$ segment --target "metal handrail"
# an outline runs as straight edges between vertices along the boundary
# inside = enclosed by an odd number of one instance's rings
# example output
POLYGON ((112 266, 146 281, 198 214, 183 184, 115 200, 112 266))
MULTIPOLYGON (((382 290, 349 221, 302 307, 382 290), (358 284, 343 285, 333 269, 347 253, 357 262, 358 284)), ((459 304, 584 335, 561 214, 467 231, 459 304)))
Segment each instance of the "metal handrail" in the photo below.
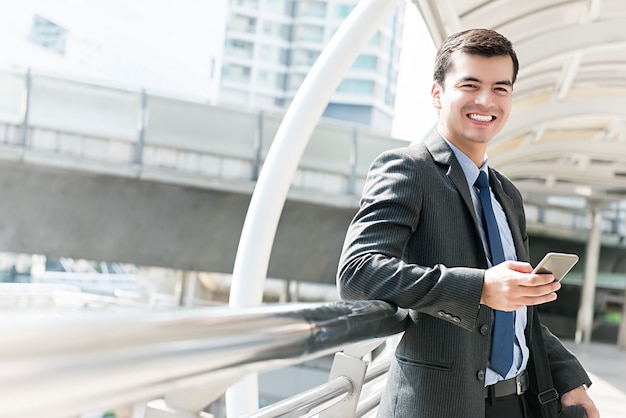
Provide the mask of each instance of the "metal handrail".
MULTIPOLYGON (((258 372, 297 363, 332 353, 345 346, 375 338, 383 338, 403 331, 407 315, 384 302, 337 302, 325 304, 268 305, 254 308, 234 309, 218 307, 168 311, 116 311, 68 313, 7 313, 0 315, 0 332, 4 336, 0 345, 0 390, 3 399, 0 416, 64 418, 95 410, 157 398, 182 389, 234 381, 253 371, 258 372), (38 401, 32 402, 34 393, 38 401)), ((224 387, 207 405, 223 393, 224 387)))

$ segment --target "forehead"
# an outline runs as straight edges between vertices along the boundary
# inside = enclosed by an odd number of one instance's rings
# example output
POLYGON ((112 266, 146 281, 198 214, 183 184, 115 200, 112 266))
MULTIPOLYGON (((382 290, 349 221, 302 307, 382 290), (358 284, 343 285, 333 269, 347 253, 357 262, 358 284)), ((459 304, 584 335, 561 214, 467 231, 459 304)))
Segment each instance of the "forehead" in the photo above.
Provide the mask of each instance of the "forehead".
POLYGON ((512 58, 508 55, 502 55, 490 57, 486 57, 481 55, 469 54, 460 51, 456 51, 451 56, 451 64, 448 72, 446 76, 446 81, 452 83, 465 79, 474 79, 484 83, 496 83, 505 82, 512 83, 514 69, 512 58))

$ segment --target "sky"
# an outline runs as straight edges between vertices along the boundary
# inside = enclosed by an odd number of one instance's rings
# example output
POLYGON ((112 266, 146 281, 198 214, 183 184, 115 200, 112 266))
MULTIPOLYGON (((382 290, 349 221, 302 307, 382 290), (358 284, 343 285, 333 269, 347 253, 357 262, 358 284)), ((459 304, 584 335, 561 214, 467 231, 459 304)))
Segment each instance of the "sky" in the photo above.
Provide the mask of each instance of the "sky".
MULTIPOLYGON (((89 82, 100 82, 118 87, 133 89, 147 87, 151 92, 196 99, 215 97, 219 79, 214 68, 219 68, 228 0, 20 0, 18 8, 14 0, 0 0, 0 67, 23 70, 27 68, 89 82), (29 41, 35 13, 67 29, 65 54, 61 54, 41 47, 29 41)), ((413 4, 406 0, 404 4, 407 9, 396 105, 396 117, 392 126, 392 136, 408 140, 420 139, 434 123, 436 116, 430 97, 432 78, 431 73, 435 50, 421 17, 413 4)))
POLYGON ((400 60, 400 70, 398 78, 398 93, 396 99, 396 115, 392 128, 392 136, 408 140, 420 140, 435 123, 437 115, 436 111, 432 104, 430 93, 432 85, 432 72, 436 49, 425 25, 417 9, 412 3, 407 3, 405 25, 403 36, 403 42, 400 60))

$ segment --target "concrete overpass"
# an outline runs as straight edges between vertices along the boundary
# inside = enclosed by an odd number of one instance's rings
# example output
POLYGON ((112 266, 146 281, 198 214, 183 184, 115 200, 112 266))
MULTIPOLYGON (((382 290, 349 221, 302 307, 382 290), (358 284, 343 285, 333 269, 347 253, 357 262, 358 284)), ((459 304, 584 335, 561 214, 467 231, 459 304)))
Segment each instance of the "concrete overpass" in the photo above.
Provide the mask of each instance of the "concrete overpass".
MULTIPOLYGON (((41 74, 0 72, 0 190, 0 251, 124 262, 177 269, 231 273, 241 230, 256 179, 280 122, 280 116, 211 106, 192 99, 175 98, 57 79, 41 74)), ((345 232, 358 204, 358 197, 370 162, 382 150, 407 144, 403 141, 353 127, 326 121, 318 125, 302 158, 278 227, 268 273, 272 277, 332 283, 345 232)), ((584 208, 576 210, 545 204, 527 206, 532 241, 533 259, 537 260, 547 251, 572 251, 584 257, 590 216, 584 208)), ((608 272, 626 272, 626 261, 622 249, 622 214, 618 211, 603 212, 603 247, 600 265, 608 272)))

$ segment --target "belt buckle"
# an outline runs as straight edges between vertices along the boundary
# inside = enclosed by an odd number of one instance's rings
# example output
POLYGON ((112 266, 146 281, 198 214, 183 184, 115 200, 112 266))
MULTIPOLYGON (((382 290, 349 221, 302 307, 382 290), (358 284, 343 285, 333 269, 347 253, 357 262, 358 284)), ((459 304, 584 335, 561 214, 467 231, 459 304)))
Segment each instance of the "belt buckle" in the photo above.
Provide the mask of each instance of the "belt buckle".
POLYGON ((522 384, 521 380, 519 376, 518 375, 515 379, 516 389, 516 394, 518 395, 522 395, 524 392, 522 388, 522 384))
POLYGON ((523 381, 526 377, 527 371, 524 371, 515 377, 516 393, 517 395, 521 395, 525 392, 523 386, 523 381))

